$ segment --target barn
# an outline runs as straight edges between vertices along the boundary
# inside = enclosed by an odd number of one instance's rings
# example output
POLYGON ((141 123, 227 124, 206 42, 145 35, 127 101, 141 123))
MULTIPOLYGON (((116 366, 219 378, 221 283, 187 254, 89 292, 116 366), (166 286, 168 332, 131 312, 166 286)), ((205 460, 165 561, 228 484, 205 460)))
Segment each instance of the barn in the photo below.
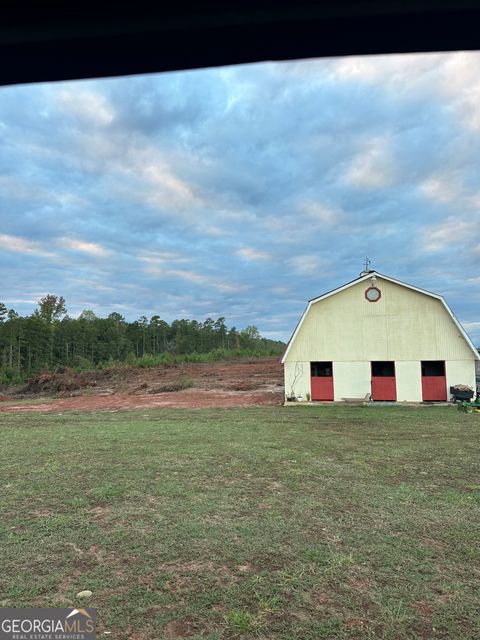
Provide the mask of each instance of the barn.
POLYGON ((478 352, 443 297, 371 270, 365 270, 354 280, 332 291, 310 300, 288 344, 283 357, 286 398, 299 400, 338 401, 368 397, 375 401, 420 402, 446 401, 450 399, 449 387, 459 384, 467 385, 475 389, 475 364, 480 358, 478 352))

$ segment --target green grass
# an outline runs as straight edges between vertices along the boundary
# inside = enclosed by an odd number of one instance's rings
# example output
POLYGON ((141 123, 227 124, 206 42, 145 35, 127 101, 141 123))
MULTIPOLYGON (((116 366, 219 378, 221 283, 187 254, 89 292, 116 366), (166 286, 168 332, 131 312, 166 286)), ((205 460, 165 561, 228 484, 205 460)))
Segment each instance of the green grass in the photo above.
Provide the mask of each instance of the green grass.
POLYGON ((94 592, 88 604, 98 608, 99 637, 150 639, 185 637, 212 640, 242 638, 301 640, 364 638, 400 639, 431 638, 479 639, 478 594, 480 579, 480 415, 466 415, 452 408, 342 407, 300 407, 215 410, 156 410, 94 414, 7 414, 0 416, 0 606, 66 606, 77 604, 75 594, 85 588, 94 592))

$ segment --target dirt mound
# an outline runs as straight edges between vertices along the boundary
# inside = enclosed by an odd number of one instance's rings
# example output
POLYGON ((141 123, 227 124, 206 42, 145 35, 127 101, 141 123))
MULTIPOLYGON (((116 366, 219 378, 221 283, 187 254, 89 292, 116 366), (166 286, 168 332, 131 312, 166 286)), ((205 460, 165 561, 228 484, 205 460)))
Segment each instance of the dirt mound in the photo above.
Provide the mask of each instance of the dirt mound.
POLYGON ((154 388, 150 389, 147 393, 154 394, 165 393, 182 391, 183 390, 189 388, 193 386, 193 384, 186 384, 181 381, 177 381, 179 382, 174 382, 154 388))
POLYGON ((73 369, 66 367, 62 367, 53 372, 43 371, 38 374, 33 376, 29 379, 23 393, 30 394, 40 394, 66 392, 70 392, 90 387, 96 387, 96 381, 87 378, 81 374, 77 374, 73 369))
POLYGON ((53 372, 44 372, 31 378, 21 393, 14 393, 16 397, 46 397, 43 403, 14 405, 11 401, 0 407, 0 412, 35 411, 108 411, 152 407, 183 407, 187 408, 271 405, 280 404, 283 400, 283 369, 277 358, 262 358, 227 361, 212 363, 189 363, 173 365, 163 365, 145 369, 124 366, 111 368, 100 371, 77 373, 67 367, 53 372))

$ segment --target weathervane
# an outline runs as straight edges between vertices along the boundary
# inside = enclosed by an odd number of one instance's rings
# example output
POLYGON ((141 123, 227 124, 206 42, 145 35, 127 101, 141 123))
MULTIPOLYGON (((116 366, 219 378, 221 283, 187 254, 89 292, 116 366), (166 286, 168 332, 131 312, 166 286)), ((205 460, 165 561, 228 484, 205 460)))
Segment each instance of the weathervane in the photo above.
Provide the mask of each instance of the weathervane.
POLYGON ((371 263, 370 259, 367 257, 365 257, 364 262, 364 268, 361 273, 360 275, 363 276, 363 275, 367 275, 370 271, 369 267, 371 263))

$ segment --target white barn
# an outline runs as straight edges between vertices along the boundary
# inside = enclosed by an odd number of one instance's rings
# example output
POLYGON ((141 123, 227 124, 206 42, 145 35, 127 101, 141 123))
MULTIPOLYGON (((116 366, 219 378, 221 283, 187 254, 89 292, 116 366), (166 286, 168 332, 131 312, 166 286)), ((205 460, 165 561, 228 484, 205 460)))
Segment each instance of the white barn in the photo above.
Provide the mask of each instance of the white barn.
POLYGON ((373 271, 361 273, 359 278, 321 296, 310 300, 289 342, 283 357, 286 399, 340 401, 352 398, 365 398, 369 393, 373 401, 447 401, 450 397, 449 387, 460 383, 475 388, 475 363, 480 357, 472 342, 442 296, 418 288, 373 271))

